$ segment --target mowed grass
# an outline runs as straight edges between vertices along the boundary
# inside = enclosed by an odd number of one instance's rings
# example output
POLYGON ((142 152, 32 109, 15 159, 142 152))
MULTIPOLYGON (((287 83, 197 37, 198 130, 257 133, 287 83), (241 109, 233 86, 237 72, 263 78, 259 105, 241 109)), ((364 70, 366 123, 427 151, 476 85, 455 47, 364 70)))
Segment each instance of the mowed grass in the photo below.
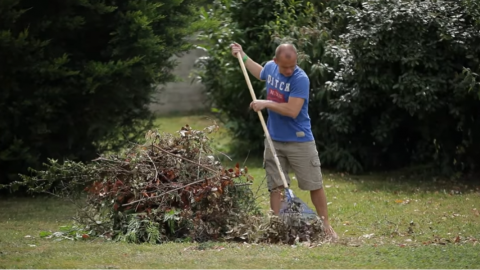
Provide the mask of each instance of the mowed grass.
MULTIPOLYGON (((71 218, 75 213, 74 207, 56 199, 48 197, 26 198, 16 198, 12 197, 0 199, 0 268, 238 268, 437 268, 480 268, 480 245, 476 239, 480 239, 480 184, 476 182, 465 185, 442 180, 430 181, 404 178, 400 172, 357 176, 335 173, 324 169, 324 182, 328 198, 331 223, 341 238, 337 243, 328 243, 315 247, 234 243, 173 243, 158 245, 143 244, 139 245, 97 240, 75 241, 46 239, 38 237, 41 231, 58 231, 61 225, 71 225, 71 218)), ((157 122, 160 130, 173 133, 187 123, 198 130, 212 124, 213 119, 201 116, 160 117, 157 122)), ((258 201, 264 210, 268 211, 268 197, 261 157, 249 157, 245 164, 256 179, 252 188, 258 194, 258 201)), ((230 140, 225 128, 221 128, 219 133, 213 135, 219 147, 230 140)), ((312 207, 308 192, 300 191, 293 179, 292 183, 295 194, 312 207)), ((243 159, 238 161, 243 165, 243 159)))

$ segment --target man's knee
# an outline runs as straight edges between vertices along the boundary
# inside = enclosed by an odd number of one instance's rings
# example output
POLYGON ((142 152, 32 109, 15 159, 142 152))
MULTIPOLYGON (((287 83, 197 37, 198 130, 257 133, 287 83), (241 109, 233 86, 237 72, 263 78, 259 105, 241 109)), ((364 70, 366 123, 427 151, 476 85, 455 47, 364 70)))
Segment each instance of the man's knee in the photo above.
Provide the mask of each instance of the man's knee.
POLYGON ((324 190, 323 189, 323 185, 322 187, 315 189, 309 190, 312 197, 313 196, 318 196, 322 194, 324 190))
POLYGON ((280 193, 284 192, 285 188, 284 186, 277 186, 273 188, 269 188, 269 192, 272 193, 280 193))

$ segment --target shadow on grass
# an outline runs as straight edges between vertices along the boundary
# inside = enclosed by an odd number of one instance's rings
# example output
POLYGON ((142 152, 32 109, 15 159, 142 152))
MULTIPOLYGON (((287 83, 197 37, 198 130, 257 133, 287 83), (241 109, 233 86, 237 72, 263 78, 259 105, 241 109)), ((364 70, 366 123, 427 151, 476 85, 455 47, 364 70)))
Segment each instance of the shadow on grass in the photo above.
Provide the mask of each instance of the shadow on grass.
POLYGON ((433 176, 418 175, 406 173, 402 170, 396 171, 378 172, 359 175, 351 175, 334 172, 328 172, 334 175, 338 179, 342 179, 355 185, 358 191, 381 191, 395 194, 400 193, 414 194, 421 193, 441 193, 455 195, 474 193, 480 193, 480 178, 458 179, 449 179, 433 176))
MULTIPOLYGON (((419 175, 412 174, 403 170, 380 172, 375 172, 356 175, 352 175, 339 172, 326 168, 322 168, 322 173, 325 179, 330 178, 334 180, 338 180, 355 185, 355 191, 363 192, 380 191, 393 194, 400 194, 439 193, 443 194, 458 195, 473 193, 478 193, 480 196, 480 178, 472 179, 459 179, 455 180, 442 178, 433 176, 419 175)), ((222 158, 221 162, 224 167, 234 167, 237 162, 242 169, 245 165, 250 169, 255 169, 257 174, 264 173, 262 156, 254 155, 243 158, 238 158, 230 160, 226 158, 222 158)))
MULTIPOLYGON (((393 194, 404 193, 410 194, 423 193, 441 193, 455 195, 474 193, 480 193, 480 178, 458 179, 449 179, 431 175, 423 174, 415 174, 405 169, 401 170, 368 173, 356 175, 351 175, 326 168, 322 168, 322 173, 326 179, 330 178, 347 182, 355 185, 356 190, 364 192, 377 191, 382 191, 393 194)), ((251 155, 244 158, 237 158, 232 161, 226 160, 221 161, 223 165, 233 167, 237 161, 240 163, 240 167, 246 166, 255 169, 264 173, 263 164, 263 157, 256 155, 251 155)))
POLYGON ((5 220, 11 220, 9 219, 20 221, 31 222, 35 220, 45 220, 46 216, 50 220, 60 220, 66 222, 72 221, 72 217, 75 213, 76 208, 74 204, 62 199, 48 195, 24 196, 15 196, 14 194, 0 198, 0 209, 3 211, 0 214, 0 219, 5 220), (8 211, 9 209, 14 211, 8 211))

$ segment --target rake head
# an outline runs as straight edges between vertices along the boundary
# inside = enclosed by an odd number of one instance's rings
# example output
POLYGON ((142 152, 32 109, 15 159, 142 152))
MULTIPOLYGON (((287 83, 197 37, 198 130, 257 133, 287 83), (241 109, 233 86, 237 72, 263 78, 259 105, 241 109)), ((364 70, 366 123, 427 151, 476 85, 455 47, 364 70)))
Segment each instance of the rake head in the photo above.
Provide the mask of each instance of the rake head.
POLYGON ((295 196, 291 189, 285 189, 285 199, 282 204, 280 211, 279 216, 283 217, 288 223, 302 221, 306 221, 316 219, 317 213, 311 209, 308 205, 299 198, 295 196))

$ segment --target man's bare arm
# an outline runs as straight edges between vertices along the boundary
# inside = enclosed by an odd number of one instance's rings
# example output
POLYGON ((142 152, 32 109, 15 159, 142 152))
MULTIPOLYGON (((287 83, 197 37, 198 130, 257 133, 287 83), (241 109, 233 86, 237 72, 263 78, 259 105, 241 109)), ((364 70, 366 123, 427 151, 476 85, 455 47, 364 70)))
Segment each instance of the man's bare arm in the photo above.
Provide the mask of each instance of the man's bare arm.
MULTIPOLYGON (((247 56, 248 58, 245 64, 246 69, 256 78, 261 81, 260 76, 261 72, 263 68, 260 64, 257 63, 247 56)), ((242 53, 242 60, 245 55, 245 53, 242 53)))
POLYGON ((257 102, 261 103, 261 104, 259 108, 257 107, 259 109, 267 108, 279 114, 290 117, 295 119, 299 114, 306 99, 294 97, 290 97, 288 102, 286 103, 278 103, 273 101, 267 100, 262 100, 257 102))
MULTIPOLYGON (((244 63, 244 64, 246 68, 253 76, 259 80, 261 80, 260 77, 261 72, 264 68, 259 64, 254 61, 247 56, 248 58, 244 63)), ((230 45, 232 54, 235 58, 236 57, 239 52, 243 60, 246 55, 244 51, 243 50, 241 45, 237 43, 234 43, 230 45)))

